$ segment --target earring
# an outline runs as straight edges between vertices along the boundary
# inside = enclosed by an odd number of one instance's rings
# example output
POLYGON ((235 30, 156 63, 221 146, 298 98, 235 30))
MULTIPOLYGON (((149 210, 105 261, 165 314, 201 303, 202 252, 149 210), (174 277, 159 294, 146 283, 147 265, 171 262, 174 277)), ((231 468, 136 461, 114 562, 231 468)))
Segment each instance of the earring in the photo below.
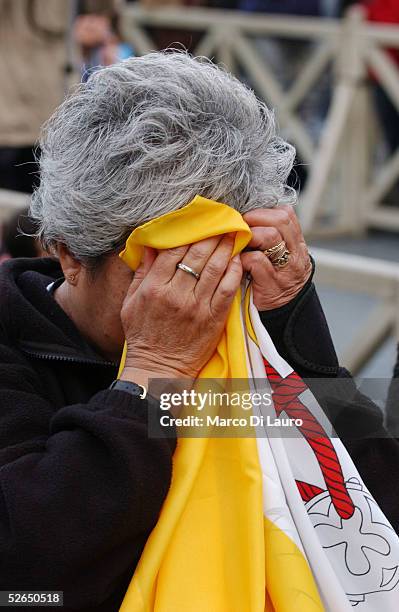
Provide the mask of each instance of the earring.
POLYGON ((70 283, 74 283, 76 278, 76 275, 74 274, 70 274, 68 277, 68 279, 70 283))

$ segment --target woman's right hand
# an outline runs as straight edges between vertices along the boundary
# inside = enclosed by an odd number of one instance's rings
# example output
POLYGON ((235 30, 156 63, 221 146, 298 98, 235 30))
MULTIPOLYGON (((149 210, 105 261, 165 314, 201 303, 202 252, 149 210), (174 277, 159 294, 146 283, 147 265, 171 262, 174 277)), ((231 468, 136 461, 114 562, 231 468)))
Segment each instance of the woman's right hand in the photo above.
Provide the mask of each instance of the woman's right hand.
POLYGON ((206 239, 191 245, 164 250, 157 253, 154 249, 145 248, 143 262, 136 272, 123 304, 121 312, 121 318, 127 344, 127 356, 121 379, 146 384, 149 378, 195 378, 214 352, 223 330, 231 304, 240 284, 243 272, 240 256, 231 257, 234 241, 234 234, 206 239), (198 280, 192 275, 175 267, 183 262, 201 275, 198 280))

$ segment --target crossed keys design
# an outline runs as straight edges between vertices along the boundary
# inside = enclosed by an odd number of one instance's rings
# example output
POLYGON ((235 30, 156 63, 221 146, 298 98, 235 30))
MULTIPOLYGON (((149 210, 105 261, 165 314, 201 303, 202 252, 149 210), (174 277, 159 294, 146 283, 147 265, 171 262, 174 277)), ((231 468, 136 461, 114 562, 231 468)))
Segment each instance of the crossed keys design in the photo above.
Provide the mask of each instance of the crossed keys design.
POLYGON ((267 360, 263 358, 268 380, 272 388, 274 407, 278 418, 284 411, 291 419, 301 419, 302 423, 298 428, 306 441, 312 449, 326 484, 326 490, 307 482, 296 480, 296 485, 324 549, 335 549, 337 554, 330 559, 347 588, 347 596, 353 607, 364 602, 370 594, 394 589, 399 583, 399 569, 397 555, 392 545, 392 536, 396 538, 395 533, 371 496, 356 476, 345 481, 341 465, 335 448, 324 429, 313 414, 300 400, 300 395, 308 389, 303 380, 294 371, 283 379, 267 360))

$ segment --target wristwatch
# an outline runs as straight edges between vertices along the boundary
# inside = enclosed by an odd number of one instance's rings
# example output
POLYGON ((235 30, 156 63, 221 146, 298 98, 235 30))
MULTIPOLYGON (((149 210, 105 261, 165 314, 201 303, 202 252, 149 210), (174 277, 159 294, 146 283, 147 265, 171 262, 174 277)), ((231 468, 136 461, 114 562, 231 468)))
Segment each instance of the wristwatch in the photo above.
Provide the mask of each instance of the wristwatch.
POLYGON ((126 392, 132 395, 141 399, 145 399, 147 394, 147 390, 144 386, 136 384, 136 383, 128 381, 117 379, 112 382, 109 388, 111 390, 115 389, 117 390, 126 392))

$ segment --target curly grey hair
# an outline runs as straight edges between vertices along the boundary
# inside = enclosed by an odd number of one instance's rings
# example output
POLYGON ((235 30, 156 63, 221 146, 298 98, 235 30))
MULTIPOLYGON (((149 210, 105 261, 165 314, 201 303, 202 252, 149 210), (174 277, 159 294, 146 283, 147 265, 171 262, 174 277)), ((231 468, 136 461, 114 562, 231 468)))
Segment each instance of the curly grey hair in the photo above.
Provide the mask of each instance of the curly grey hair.
POLYGON ((31 214, 38 224, 38 235, 46 249, 61 241, 78 259, 97 257, 113 251, 122 244, 133 228, 153 218, 186 205, 197 194, 226 203, 243 213, 258 207, 271 207, 283 199, 295 200, 295 191, 285 185, 295 157, 295 149, 277 136, 274 115, 251 91, 234 77, 203 58, 194 58, 184 52, 151 52, 96 71, 60 106, 44 127, 40 143, 41 184, 32 197, 31 214))

